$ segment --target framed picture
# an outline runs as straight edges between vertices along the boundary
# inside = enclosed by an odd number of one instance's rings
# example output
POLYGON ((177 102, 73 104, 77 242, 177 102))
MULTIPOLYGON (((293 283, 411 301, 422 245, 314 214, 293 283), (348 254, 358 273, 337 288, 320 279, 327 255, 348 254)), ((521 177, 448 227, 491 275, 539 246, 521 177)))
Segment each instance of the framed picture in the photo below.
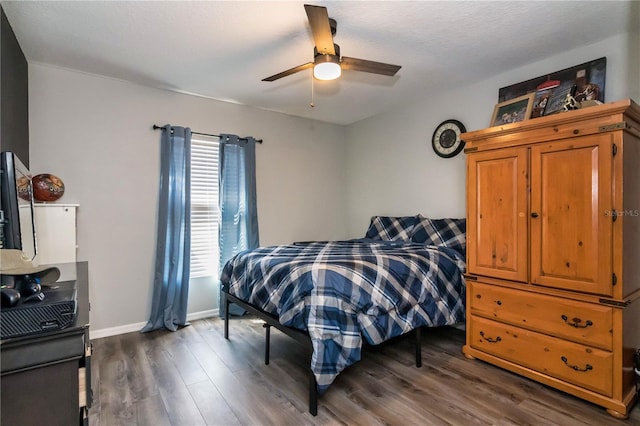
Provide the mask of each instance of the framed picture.
POLYGON ((530 118, 534 118, 543 116, 544 114, 550 98, 553 93, 556 86, 549 88, 543 88, 535 92, 534 100, 533 105, 532 112, 530 118))
POLYGON ((528 94, 512 99, 496 104, 493 113, 490 126, 495 126, 517 122, 529 119, 531 114, 535 93, 528 93, 528 94))
POLYGON ((577 102, 596 100, 604 104, 605 98, 606 56, 588 62, 505 87, 499 89, 498 103, 519 97, 528 93, 536 93, 531 118, 552 114, 561 110, 563 102, 571 88, 575 87, 573 96, 577 102), (552 106, 550 100, 554 101, 552 106))
POLYGON ((564 82, 552 91, 549 97, 544 111, 544 115, 550 115, 562 111, 568 95, 573 95, 577 87, 571 82, 564 82))

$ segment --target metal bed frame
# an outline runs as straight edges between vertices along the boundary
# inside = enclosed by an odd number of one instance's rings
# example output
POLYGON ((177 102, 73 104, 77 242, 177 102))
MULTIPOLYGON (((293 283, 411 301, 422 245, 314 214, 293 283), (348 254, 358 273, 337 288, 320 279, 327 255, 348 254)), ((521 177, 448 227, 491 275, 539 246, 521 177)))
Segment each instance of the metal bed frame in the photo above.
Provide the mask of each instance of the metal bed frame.
MULTIPOLYGON (((312 343, 309 334, 303 331, 283 325, 279 321, 277 316, 263 311, 255 306, 232 295, 225 291, 222 291, 224 298, 225 313, 224 318, 224 335, 225 339, 229 340, 229 305, 233 302, 265 322, 263 326, 265 329, 265 365, 269 365, 270 349, 270 328, 273 326, 299 343, 309 352, 309 365, 306 367, 309 374, 309 413, 315 417, 317 414, 317 407, 318 397, 317 382, 315 376, 310 367, 311 359, 313 352, 312 343)), ((417 327, 415 330, 415 341, 416 345, 415 350, 416 368, 422 367, 421 344, 421 327, 417 327)))

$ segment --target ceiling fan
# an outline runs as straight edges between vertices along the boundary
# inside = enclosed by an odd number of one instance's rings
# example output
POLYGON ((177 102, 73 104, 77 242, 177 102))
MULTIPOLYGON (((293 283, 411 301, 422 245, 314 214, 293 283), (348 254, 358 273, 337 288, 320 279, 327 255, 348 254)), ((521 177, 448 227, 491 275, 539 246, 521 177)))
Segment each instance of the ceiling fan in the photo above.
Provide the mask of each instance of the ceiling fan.
POLYGON ((273 81, 310 68, 314 67, 314 78, 321 80, 332 80, 338 78, 343 70, 351 70, 391 76, 395 75, 401 66, 355 58, 340 56, 340 47, 333 42, 333 36, 336 32, 337 24, 335 20, 328 17, 327 8, 320 6, 304 5, 315 43, 314 52, 314 61, 298 66, 263 79, 262 81, 273 81))

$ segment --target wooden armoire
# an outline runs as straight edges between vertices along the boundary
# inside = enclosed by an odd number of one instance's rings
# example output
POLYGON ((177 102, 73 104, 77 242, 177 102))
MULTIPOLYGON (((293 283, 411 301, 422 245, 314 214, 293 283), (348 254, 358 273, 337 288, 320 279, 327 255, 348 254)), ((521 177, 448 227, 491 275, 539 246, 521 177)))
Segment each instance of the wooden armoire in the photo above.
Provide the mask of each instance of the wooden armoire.
POLYGON ((634 356, 640 345, 640 107, 630 99, 462 134, 467 159, 467 314, 465 356, 482 360, 605 407, 612 416, 625 419, 637 398, 634 356))

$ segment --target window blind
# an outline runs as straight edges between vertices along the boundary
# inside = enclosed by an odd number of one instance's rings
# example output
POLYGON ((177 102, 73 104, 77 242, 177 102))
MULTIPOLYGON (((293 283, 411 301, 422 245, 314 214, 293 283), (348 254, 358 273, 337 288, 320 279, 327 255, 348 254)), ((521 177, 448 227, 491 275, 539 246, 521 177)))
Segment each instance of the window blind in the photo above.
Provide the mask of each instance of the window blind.
POLYGON ((192 278, 201 277, 217 277, 219 272, 219 213, 218 190, 219 142, 205 137, 192 137, 191 144, 191 247, 190 274, 192 278))

